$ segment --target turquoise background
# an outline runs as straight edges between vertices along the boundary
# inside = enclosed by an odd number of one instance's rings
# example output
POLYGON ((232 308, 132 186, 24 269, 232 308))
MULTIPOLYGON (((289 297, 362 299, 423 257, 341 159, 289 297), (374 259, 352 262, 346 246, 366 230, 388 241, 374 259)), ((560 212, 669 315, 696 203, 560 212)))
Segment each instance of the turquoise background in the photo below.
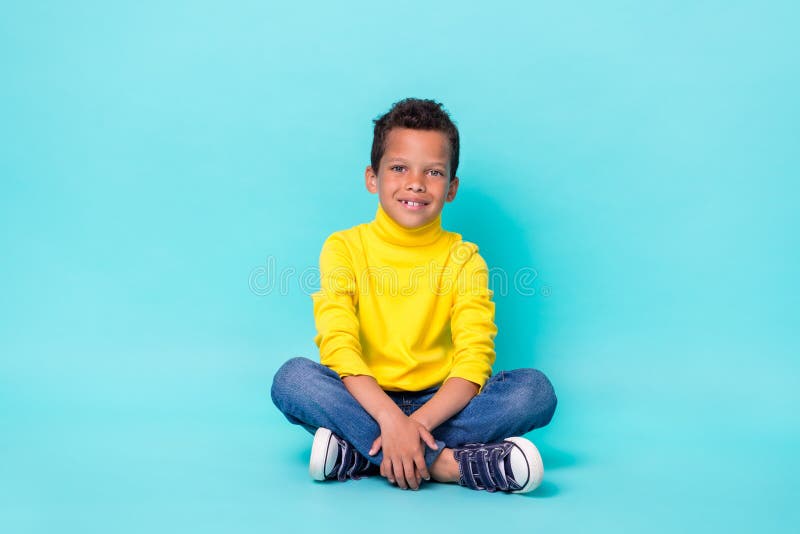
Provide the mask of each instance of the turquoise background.
POLYGON ((463 532, 523 529, 544 532, 790 532, 798 526, 799 397, 798 240, 799 9, 796 2, 478 2, 328 2, 5 2, 0 23, 0 523, 1 532, 407 532, 462 528, 463 532), (534 295, 497 291, 498 369, 533 365, 550 375, 561 401, 552 425, 529 435, 543 453, 547 481, 529 496, 494 495, 438 484, 416 493, 395 490, 380 479, 318 485, 306 476, 310 435, 284 421, 267 397, 273 372, 294 354, 317 358, 309 285, 320 246, 328 233, 373 219, 378 200, 363 188, 373 119, 405 96, 436 98, 450 110, 462 133, 461 190, 444 212, 444 226, 477 243, 491 268, 511 273, 535 268, 534 295), (285 288, 265 291, 269 263, 289 278, 285 288))

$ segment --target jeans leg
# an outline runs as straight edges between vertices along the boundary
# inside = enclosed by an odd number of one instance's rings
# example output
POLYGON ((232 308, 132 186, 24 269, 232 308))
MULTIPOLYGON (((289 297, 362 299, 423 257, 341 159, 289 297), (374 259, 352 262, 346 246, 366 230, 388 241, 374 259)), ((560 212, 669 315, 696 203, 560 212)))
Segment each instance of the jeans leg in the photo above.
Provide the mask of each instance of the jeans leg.
POLYGON ((468 443, 483 443, 496 442, 511 436, 520 436, 536 428, 543 427, 549 423, 555 411, 557 400, 551 383, 543 373, 534 369, 518 369, 511 371, 503 371, 490 377, 480 394, 473 398, 463 410, 434 430, 433 434, 436 439, 444 441, 447 447, 461 446, 468 443))
POLYGON ((368 452, 373 442, 381 432, 378 425, 347 390, 337 373, 318 363, 306 358, 297 357, 289 360, 278 370, 273 380, 271 394, 273 402, 291 423, 302 426, 312 434, 320 427, 328 428, 351 444, 372 463, 379 464, 382 460, 382 452, 370 457, 368 452))

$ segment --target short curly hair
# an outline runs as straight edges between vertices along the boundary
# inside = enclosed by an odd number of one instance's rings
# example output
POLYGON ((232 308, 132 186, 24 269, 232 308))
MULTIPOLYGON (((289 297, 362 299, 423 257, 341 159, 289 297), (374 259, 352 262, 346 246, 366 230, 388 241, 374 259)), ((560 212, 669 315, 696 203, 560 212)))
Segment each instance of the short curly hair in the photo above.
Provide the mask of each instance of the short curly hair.
POLYGON ((455 176, 459 161, 459 134, 456 126, 442 104, 430 99, 406 98, 393 104, 387 113, 374 120, 374 133, 371 154, 371 166, 376 173, 385 150, 386 137, 391 129, 397 127, 421 130, 433 130, 440 131, 445 134, 449 141, 450 149, 450 180, 455 176))

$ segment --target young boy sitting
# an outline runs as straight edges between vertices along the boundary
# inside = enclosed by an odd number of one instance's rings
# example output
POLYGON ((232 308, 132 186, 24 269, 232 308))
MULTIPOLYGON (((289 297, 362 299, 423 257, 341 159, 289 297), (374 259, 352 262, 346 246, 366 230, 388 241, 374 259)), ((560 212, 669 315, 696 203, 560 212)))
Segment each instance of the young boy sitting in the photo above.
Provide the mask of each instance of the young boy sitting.
POLYGON ((320 253, 320 291, 312 295, 321 364, 300 357, 289 360, 275 373, 271 399, 289 421, 314 433, 309 472, 317 480, 358 478, 376 472, 403 489, 418 489, 423 479, 456 483, 474 489, 525 493, 538 487, 544 470, 538 450, 523 434, 550 423, 557 400, 549 380, 538 370, 520 369, 492 374, 496 328, 487 266, 476 245, 462 240, 462 235, 442 229, 441 215, 445 202, 454 201, 458 187, 459 133, 442 105, 431 100, 404 99, 375 121, 370 165, 365 172, 366 188, 379 199, 375 220, 329 235, 320 253))

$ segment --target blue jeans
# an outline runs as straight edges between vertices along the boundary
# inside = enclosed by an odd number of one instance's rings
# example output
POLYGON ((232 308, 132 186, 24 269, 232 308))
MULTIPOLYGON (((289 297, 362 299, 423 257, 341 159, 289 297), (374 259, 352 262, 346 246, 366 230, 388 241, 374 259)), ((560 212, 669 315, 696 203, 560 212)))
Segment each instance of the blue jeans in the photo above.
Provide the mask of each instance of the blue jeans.
MULTIPOLYGON (((534 369, 519 369, 511 371, 502 371, 490 377, 481 392, 471 400, 467 406, 431 432, 440 448, 435 451, 426 446, 425 457, 426 465, 430 466, 444 447, 453 448, 469 443, 485 443, 496 442, 512 436, 519 436, 549 423, 555 410, 557 401, 552 385, 543 373, 534 369)), ((291 423, 302 426, 312 434, 320 427, 328 428, 351 444, 372 463, 381 464, 382 452, 374 456, 367 455, 371 445, 380 434, 380 427, 347 390, 337 373, 318 363, 302 357, 289 359, 277 372, 272 383, 271 395, 273 402, 291 423)), ((407 416, 412 414, 433 396, 437 388, 416 392, 386 392, 407 416)))

